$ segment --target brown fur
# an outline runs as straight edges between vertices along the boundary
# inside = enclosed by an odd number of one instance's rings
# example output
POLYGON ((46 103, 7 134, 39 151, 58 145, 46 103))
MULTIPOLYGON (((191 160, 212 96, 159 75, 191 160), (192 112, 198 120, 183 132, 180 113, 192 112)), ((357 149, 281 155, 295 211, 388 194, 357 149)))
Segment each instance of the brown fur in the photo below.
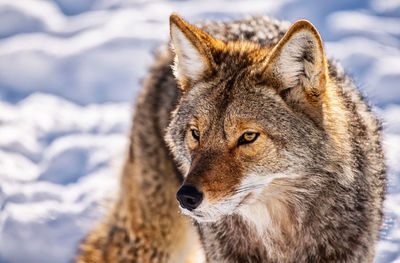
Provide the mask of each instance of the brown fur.
POLYGON ((202 203, 192 211, 181 209, 184 213, 193 217, 207 262, 367 262, 372 260, 382 216, 382 203, 385 190, 385 169, 380 141, 380 126, 350 80, 338 66, 325 58, 322 40, 313 25, 304 20, 294 23, 289 30, 287 24, 264 17, 226 23, 205 22, 194 27, 173 13, 170 18, 172 43, 176 54, 174 70, 178 82, 173 79, 169 66, 174 58, 171 53, 161 53, 146 82, 137 103, 131 137, 130 155, 127 159, 121 185, 121 193, 109 218, 92 232, 83 243, 77 262, 182 262, 192 254, 198 238, 189 220, 180 214, 174 196, 180 184, 194 186, 205 195, 202 203), (240 138, 247 132, 256 133, 258 137, 252 143, 240 144, 240 138), (198 140, 191 135, 194 128, 199 134, 198 140))
POLYGON ((82 244, 76 262, 179 262, 179 258, 174 257, 173 251, 178 251, 177 255, 183 259, 197 241, 197 237, 189 220, 180 214, 176 203, 175 194, 181 181, 181 176, 177 171, 163 140, 162 134, 168 123, 169 113, 163 108, 167 104, 172 111, 178 95, 173 89, 168 93, 160 92, 169 86, 177 84, 172 76, 171 69, 169 64, 171 57, 159 57, 159 63, 152 68, 155 78, 145 80, 144 85, 150 88, 140 93, 135 111, 134 124, 131 134, 131 144, 121 179, 120 193, 115 205, 107 219, 92 231, 82 244), (156 93, 160 94, 155 102, 153 97, 156 93))

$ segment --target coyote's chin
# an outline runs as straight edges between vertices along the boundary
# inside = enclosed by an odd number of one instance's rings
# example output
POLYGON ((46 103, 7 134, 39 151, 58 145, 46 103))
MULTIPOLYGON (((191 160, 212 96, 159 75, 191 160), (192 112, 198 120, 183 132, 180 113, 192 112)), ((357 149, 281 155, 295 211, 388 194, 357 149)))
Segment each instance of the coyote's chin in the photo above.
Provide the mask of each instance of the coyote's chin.
POLYGON ((236 202, 232 200, 228 200, 224 201, 220 201, 213 204, 207 201, 203 201, 201 205, 195 209, 189 210, 180 206, 182 213, 189 216, 198 222, 216 222, 224 216, 228 216, 233 214, 238 211, 239 202, 236 202))

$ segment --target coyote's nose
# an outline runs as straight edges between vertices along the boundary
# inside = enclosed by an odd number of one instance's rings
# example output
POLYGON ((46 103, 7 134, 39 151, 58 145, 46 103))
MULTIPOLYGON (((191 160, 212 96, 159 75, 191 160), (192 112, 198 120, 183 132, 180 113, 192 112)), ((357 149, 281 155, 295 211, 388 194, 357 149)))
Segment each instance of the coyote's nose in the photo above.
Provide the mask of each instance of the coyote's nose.
POLYGON ((176 195, 176 197, 182 207, 187 209, 190 211, 198 207, 202 201, 204 195, 195 188, 196 187, 184 185, 178 191, 176 195))

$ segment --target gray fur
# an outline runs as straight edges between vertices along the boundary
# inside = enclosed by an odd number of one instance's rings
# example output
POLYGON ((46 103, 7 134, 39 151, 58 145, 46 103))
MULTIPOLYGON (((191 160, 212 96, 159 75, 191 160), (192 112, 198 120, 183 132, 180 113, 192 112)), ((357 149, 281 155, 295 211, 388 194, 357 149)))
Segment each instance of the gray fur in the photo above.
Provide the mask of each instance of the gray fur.
MULTIPOLYGON (((202 168, 195 173, 200 177, 218 165, 224 166, 229 164, 215 164, 224 154, 224 128, 232 124, 230 120, 236 118, 251 120, 262 126, 268 133, 273 149, 263 149, 263 158, 258 167, 266 174, 284 174, 288 171, 299 176, 274 181, 272 186, 281 194, 273 200, 283 203, 291 220, 293 230, 267 229, 264 236, 239 212, 224 214, 213 222, 195 222, 207 262, 367 262, 372 260, 382 218, 382 206, 385 190, 385 169, 381 144, 381 127, 351 80, 336 63, 329 62, 329 74, 339 95, 338 101, 343 102, 343 109, 339 109, 349 124, 339 135, 347 140, 340 146, 334 145, 328 135, 331 131, 297 108, 287 97, 295 95, 279 93, 267 82, 261 82, 254 74, 253 61, 249 60, 247 50, 214 55, 219 70, 204 80, 192 84, 191 88, 182 94, 170 69, 173 59, 172 51, 164 51, 158 54, 158 61, 145 82, 143 90, 137 102, 131 137, 131 143, 125 171, 122 176, 121 193, 112 215, 127 214, 127 217, 111 216, 102 227, 95 230, 84 244, 78 262, 92 262, 96 250, 103 251, 103 258, 93 262, 122 262, 128 258, 135 262, 170 262, 179 251, 175 251, 167 242, 186 242, 184 235, 174 236, 174 229, 191 229, 186 219, 176 216, 178 204, 172 200, 179 184, 191 180, 194 172, 189 170, 195 157, 186 146, 188 123, 194 116, 207 116, 209 123, 208 128, 202 135, 202 152, 197 155, 202 168), (153 253, 154 257, 144 256, 138 252, 133 256, 126 252, 110 256, 106 255, 117 242, 122 252, 143 234, 132 229, 130 220, 143 222, 140 229, 151 227, 154 231, 167 232, 156 238, 168 236, 165 242, 148 240, 135 249, 153 253), (123 241, 111 242, 116 232, 110 230, 117 226, 126 230, 123 241), (135 198, 137 211, 128 208, 135 198), (163 225, 154 220, 161 218, 167 219, 163 225), (163 140, 164 135, 168 143, 163 140)), ((240 21, 228 22, 204 22, 196 25, 212 36, 225 42, 243 40, 254 42, 264 48, 272 47, 280 40, 290 25, 268 17, 252 17, 240 21)), ((247 167, 255 166, 243 160, 247 167)))

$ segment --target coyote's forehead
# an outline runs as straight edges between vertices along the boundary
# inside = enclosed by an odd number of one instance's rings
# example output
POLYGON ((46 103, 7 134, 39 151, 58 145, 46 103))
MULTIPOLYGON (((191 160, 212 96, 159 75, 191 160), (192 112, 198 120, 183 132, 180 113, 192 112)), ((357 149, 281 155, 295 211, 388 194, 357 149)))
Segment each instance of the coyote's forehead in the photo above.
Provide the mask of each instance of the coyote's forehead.
POLYGON ((225 137, 231 136, 236 130, 241 131, 254 128, 266 130, 269 121, 273 121, 267 117, 275 110, 273 106, 279 103, 273 91, 264 90, 262 93, 252 92, 248 91, 244 83, 236 83, 228 81, 229 82, 209 83, 203 83, 194 87, 189 91, 180 107, 179 112, 186 114, 185 122, 189 125, 194 125, 204 133, 203 138, 214 140, 229 140, 225 137))
POLYGON ((245 78, 241 78, 236 75, 232 75, 224 80, 204 82, 193 86, 185 95, 178 110, 180 118, 180 124, 184 126, 193 125, 198 125, 200 129, 208 134, 214 134, 212 139, 223 138, 236 130, 239 132, 249 129, 260 129, 271 137, 284 139, 290 137, 290 133, 295 133, 299 125, 306 127, 302 122, 307 121, 297 117, 287 106, 274 89, 264 84, 260 84, 245 78), (220 133, 218 137, 214 135, 220 133))

